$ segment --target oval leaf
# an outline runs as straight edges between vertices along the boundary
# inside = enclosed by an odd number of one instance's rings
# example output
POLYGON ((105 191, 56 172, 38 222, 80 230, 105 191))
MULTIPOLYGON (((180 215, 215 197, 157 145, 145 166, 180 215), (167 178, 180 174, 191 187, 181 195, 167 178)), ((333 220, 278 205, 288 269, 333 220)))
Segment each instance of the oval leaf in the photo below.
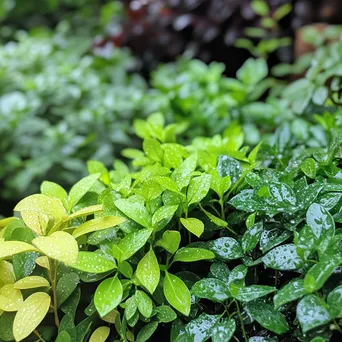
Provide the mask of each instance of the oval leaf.
POLYGON ((90 338, 89 342, 105 342, 108 337, 110 333, 110 328, 105 326, 100 326, 102 327, 97 328, 93 333, 90 338))
POLYGON ((116 268, 116 264, 113 261, 106 258, 100 254, 93 252, 80 251, 78 255, 76 263, 71 265, 70 266, 81 271, 91 273, 102 273, 107 272, 116 268))
POLYGON ((183 226, 189 231, 198 237, 200 237, 204 230, 204 226, 203 222, 195 218, 181 218, 180 220, 183 226))
POLYGON ((191 248, 186 247, 179 249, 176 253, 174 257, 173 262, 179 261, 180 262, 192 262, 202 260, 208 260, 215 259, 215 254, 212 252, 206 249, 198 248, 191 248))
POLYGON ((220 280, 211 278, 207 278, 199 281, 195 283, 191 289, 191 293, 199 298, 203 298, 211 300, 217 302, 223 302, 232 296, 229 291, 226 283, 220 280))
POLYGON ((50 283, 44 278, 40 276, 30 276, 23 278, 18 281, 14 284, 14 288, 17 289, 29 289, 43 287, 50 287, 50 283))

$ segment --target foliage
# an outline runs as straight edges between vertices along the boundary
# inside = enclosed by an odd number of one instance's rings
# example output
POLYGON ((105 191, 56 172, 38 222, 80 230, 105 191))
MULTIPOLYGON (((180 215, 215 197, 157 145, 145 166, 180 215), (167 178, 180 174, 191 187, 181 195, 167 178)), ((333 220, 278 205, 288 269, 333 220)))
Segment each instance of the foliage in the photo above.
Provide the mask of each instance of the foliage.
POLYGON ((224 133, 211 138, 197 137, 188 145, 177 144, 176 137, 180 124, 165 125, 163 116, 155 113, 145 121, 137 121, 135 127, 143 139, 142 150, 129 148, 122 151, 124 157, 132 159, 131 168, 117 159, 111 171, 98 161, 89 161, 88 168, 90 175, 80 180, 67 192, 56 183, 45 181, 41 187, 41 193, 29 196, 18 203, 14 210, 22 215, 0 221, 1 232, 0 253, 1 280, 0 297, 0 338, 5 341, 30 339, 35 334, 47 341, 104 341, 108 336, 115 341, 146 341, 165 324, 171 326, 170 341, 228 341, 233 337, 244 340, 287 340, 291 331, 293 337, 303 341, 328 341, 333 334, 340 334, 341 279, 339 270, 342 264, 341 243, 341 222, 342 186, 341 179, 342 139, 341 111, 316 117, 316 122, 305 121, 309 138, 302 139, 295 126, 285 123, 266 141, 252 149, 243 145, 244 135, 241 127, 236 124, 228 126, 224 133))

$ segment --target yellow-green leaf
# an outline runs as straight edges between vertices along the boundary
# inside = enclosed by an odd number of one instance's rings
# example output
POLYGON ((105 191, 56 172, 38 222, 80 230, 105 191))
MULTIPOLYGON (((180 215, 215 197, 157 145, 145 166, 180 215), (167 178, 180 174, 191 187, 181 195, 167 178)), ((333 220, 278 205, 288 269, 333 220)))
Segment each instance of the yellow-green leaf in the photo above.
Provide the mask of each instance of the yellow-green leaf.
POLYGON ((103 211, 103 205, 101 204, 99 205, 95 205, 84 208, 81 209, 71 214, 68 218, 69 219, 67 220, 72 219, 79 217, 86 216, 93 214, 97 212, 103 211))
POLYGON ((82 271, 90 273, 102 273, 107 272, 117 267, 114 260, 110 260, 100 254, 94 252, 84 251, 79 251, 78 256, 76 263, 69 266, 82 271))
POLYGON ((49 219, 49 218, 46 214, 39 212, 30 210, 26 210, 21 212, 21 216, 25 224, 32 230, 39 235, 45 235, 46 229, 48 225, 49 219))
POLYGON ((115 216, 105 216, 107 217, 96 218, 88 221, 82 224, 76 229, 74 230, 73 235, 76 239, 77 238, 82 235, 92 232, 106 229, 120 224, 124 222, 126 218, 115 216))
POLYGON ((16 341, 21 341, 27 337, 37 328, 48 312, 51 300, 50 296, 46 293, 42 292, 38 292, 29 296, 20 307, 15 317, 13 324, 13 333, 16 341))
POLYGON ((0 220, 0 229, 5 227, 13 220, 17 220, 17 218, 13 217, 8 217, 10 218, 5 218, 0 220))
POLYGON ((0 259, 12 257, 13 255, 18 254, 24 252, 28 252, 37 251, 35 247, 27 243, 19 241, 2 241, 4 242, 0 242, 0 259))
POLYGON ((44 236, 35 238, 32 242, 42 253, 51 258, 57 260, 66 264, 73 264, 76 262, 78 253, 78 245, 76 239, 71 235, 65 232, 59 231, 54 233, 49 236, 44 236))
POLYGON ((11 263, 4 260, 1 260, 0 263, 0 288, 5 285, 10 284, 14 284, 15 282, 15 275, 14 271, 13 266, 11 263))
POLYGON ((41 256, 36 259, 36 263, 40 266, 47 269, 48 270, 50 270, 50 266, 48 257, 44 256, 41 256))
POLYGON ((200 237, 204 230, 204 226, 203 222, 195 218, 181 218, 180 220, 183 226, 189 231, 198 237, 200 237))
POLYGON ((21 290, 24 289, 29 289, 43 287, 50 287, 50 283, 44 277, 38 276, 29 276, 19 280, 14 284, 14 288, 17 289, 21 290))
POLYGON ((110 328, 105 326, 100 326, 102 327, 97 328, 93 333, 90 338, 89 342, 104 342, 108 337, 110 333, 110 328))
POLYGON ((15 289, 13 284, 9 284, 4 286, 0 289, 0 310, 7 311, 5 312, 10 312, 17 311, 22 304, 23 302, 23 297, 20 290, 16 289, 15 289))

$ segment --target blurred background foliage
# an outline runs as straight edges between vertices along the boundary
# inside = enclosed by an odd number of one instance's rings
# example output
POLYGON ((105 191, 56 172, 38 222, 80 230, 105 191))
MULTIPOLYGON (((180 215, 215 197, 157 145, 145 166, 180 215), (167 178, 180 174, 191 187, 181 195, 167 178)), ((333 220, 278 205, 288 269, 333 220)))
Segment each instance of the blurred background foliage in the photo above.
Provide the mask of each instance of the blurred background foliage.
POLYGON ((337 105, 334 96, 338 98, 341 86, 337 80, 327 85, 332 75, 342 76, 340 26, 319 27, 319 36, 316 27, 300 28, 305 25, 320 22, 331 24, 341 23, 341 1, 273 0, 152 0, 99 1, 95 0, 51 0, 38 3, 32 0, 0 0, 0 182, 1 214, 9 211, 17 200, 38 190, 42 179, 55 181, 67 187, 86 174, 86 161, 90 159, 100 160, 108 167, 115 157, 120 157, 120 150, 127 147, 135 148, 140 143, 133 135, 133 121, 156 112, 163 113, 167 123, 179 123, 172 128, 175 133, 186 130, 185 139, 190 140, 199 135, 211 136, 224 130, 230 122, 242 123, 247 143, 252 145, 264 138, 285 120, 295 122, 294 128, 308 138, 313 134, 303 119, 314 108, 317 113, 327 108, 322 105, 330 98, 331 112, 336 111, 337 105), (288 87, 288 82, 299 79, 288 87))

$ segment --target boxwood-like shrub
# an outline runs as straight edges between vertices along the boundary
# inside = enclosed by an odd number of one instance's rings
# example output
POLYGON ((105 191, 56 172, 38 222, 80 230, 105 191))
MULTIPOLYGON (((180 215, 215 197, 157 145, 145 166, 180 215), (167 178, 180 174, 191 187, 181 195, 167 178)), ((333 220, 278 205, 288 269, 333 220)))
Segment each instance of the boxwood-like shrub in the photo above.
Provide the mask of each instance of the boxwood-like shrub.
POLYGON ((253 148, 244 145, 244 133, 238 124, 229 125, 223 135, 196 138, 188 145, 177 144, 176 135, 179 125, 165 125, 163 116, 157 114, 138 124, 143 141, 142 149, 125 149, 123 155, 133 160, 130 166, 117 160, 112 171, 97 161, 88 161, 89 175, 78 182, 67 192, 61 186, 49 181, 42 182, 41 192, 23 199, 14 209, 21 216, 0 220, 0 310, 0 339, 7 341, 15 340, 76 341, 95 341, 153 341, 167 338, 171 341, 205 341, 226 342, 233 338, 242 341, 328 341, 333 338, 341 338, 342 299, 341 292, 341 238, 342 208, 341 160, 342 156, 340 113, 324 114, 312 122, 305 121, 309 138, 303 140, 295 127, 285 123, 267 140, 253 148))

